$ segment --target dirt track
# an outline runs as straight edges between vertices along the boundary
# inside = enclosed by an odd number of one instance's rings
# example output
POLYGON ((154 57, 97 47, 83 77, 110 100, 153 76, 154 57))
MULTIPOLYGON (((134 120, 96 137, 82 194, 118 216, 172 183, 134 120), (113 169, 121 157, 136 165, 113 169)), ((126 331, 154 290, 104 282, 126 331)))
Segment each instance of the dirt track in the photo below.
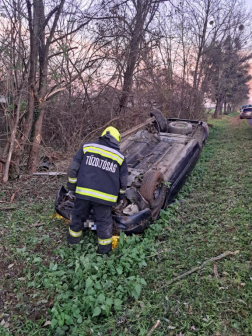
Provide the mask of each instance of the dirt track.
MULTIPOLYGON (((233 117, 230 122, 230 124, 234 126, 236 125, 240 125, 243 120, 244 119, 240 119, 239 115, 234 117, 233 117)), ((252 127, 252 119, 246 119, 247 122, 250 127, 252 127)))
POLYGON ((240 115, 233 117, 230 122, 232 126, 233 125, 238 125, 242 122, 242 118, 241 120, 239 116, 240 115))

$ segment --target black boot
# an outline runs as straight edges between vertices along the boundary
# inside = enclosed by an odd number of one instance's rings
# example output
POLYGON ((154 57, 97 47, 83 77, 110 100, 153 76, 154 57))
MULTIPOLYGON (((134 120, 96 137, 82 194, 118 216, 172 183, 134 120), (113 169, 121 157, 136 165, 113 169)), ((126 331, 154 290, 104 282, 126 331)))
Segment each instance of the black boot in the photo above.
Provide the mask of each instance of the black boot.
POLYGON ((107 254, 109 254, 112 250, 112 242, 111 244, 105 245, 103 245, 99 244, 98 253, 102 255, 107 254))
POLYGON ((80 241, 80 237, 75 237, 71 236, 68 232, 67 239, 68 243, 71 247, 71 245, 75 245, 79 243, 80 241))

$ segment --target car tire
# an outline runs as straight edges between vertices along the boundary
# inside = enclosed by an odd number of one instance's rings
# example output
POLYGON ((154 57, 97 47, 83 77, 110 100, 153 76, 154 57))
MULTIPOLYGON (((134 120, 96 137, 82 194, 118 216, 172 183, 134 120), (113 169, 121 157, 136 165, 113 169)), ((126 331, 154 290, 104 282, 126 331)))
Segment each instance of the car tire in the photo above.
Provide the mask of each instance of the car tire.
POLYGON ((155 117, 158 130, 160 132, 166 133, 168 128, 167 124, 167 120, 166 119, 160 110, 153 110, 150 114, 151 117, 155 117))
POLYGON ((176 122, 171 122, 169 125, 169 133, 179 134, 184 135, 186 135, 192 132, 192 124, 188 123, 189 122, 179 121, 174 121, 176 122))
POLYGON ((164 203, 166 195, 167 187, 167 186, 164 182, 163 174, 159 171, 151 170, 144 175, 140 189, 140 193, 145 200, 149 203, 151 211, 152 217, 152 219, 156 219, 164 203))

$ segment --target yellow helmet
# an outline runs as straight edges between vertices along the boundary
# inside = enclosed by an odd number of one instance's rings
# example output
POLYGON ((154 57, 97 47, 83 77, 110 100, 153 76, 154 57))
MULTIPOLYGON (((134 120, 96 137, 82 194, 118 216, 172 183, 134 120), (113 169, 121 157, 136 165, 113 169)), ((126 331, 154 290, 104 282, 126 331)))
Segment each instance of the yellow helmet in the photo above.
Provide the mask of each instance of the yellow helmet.
POLYGON ((109 138, 110 141, 120 145, 121 140, 121 136, 118 130, 115 128, 111 126, 110 126, 106 128, 103 132, 101 136, 104 137, 102 136, 109 138))

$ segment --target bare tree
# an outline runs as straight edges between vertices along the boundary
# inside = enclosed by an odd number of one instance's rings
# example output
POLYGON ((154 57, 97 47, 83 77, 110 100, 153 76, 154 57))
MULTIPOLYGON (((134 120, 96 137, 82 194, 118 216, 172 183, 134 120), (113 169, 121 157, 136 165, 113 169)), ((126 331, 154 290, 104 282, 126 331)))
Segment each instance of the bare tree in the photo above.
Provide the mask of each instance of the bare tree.
MULTIPOLYGON (((26 145, 29 141, 32 133, 32 140, 28 163, 29 172, 35 171, 38 152, 42 137, 41 135, 45 111, 45 107, 49 100, 61 91, 65 89, 74 81, 79 78, 81 74, 87 67, 81 68, 71 67, 72 72, 68 82, 53 80, 53 73, 47 72, 50 70, 49 63, 56 57, 63 54, 68 57, 68 52, 76 48, 72 45, 64 45, 62 41, 69 42, 66 38, 71 36, 75 36, 83 30, 93 19, 100 10, 100 8, 97 4, 93 7, 86 4, 84 9, 80 2, 68 3, 64 0, 59 0, 57 4, 45 3, 45 0, 39 0, 33 3, 28 0, 19 0, 19 5, 17 9, 13 7, 11 0, 5 0, 4 6, 8 22, 12 21, 13 12, 17 10, 19 17, 23 18, 21 25, 21 30, 25 30, 29 35, 30 42, 25 61, 25 71, 28 76, 27 84, 25 88, 28 98, 27 108, 24 117, 24 123, 23 128, 14 150, 16 166, 18 167, 26 145), (53 51, 60 45, 61 50, 53 51)), ((78 55, 74 54, 72 64, 78 61, 78 55)), ((4 182, 7 181, 8 171, 9 168, 7 164, 4 182)), ((11 157, 13 153, 13 145, 12 147, 8 157, 11 157)), ((80 48, 77 47, 79 55, 81 52, 80 48)), ((69 43, 75 43, 71 39, 69 43)), ((92 60, 93 64, 96 61, 92 60)))
POLYGON ((110 122, 121 129, 129 127, 140 121, 152 107, 159 107, 168 116, 188 118, 204 118, 204 103, 206 99, 216 102, 216 117, 229 106, 235 106, 240 99, 245 99, 250 78, 248 74, 251 35, 247 23, 249 18, 240 0, 173 0, 169 1, 141 0, 102 0, 85 2, 65 0, 46 1, 16 0, 2 0, 0 23, 0 47, 1 92, 6 98, 7 102, 3 107, 6 124, 7 142, 0 162, 5 162, 4 183, 8 180, 10 168, 14 167, 18 175, 19 168, 27 164, 29 171, 34 173, 42 143, 68 151, 110 122))

